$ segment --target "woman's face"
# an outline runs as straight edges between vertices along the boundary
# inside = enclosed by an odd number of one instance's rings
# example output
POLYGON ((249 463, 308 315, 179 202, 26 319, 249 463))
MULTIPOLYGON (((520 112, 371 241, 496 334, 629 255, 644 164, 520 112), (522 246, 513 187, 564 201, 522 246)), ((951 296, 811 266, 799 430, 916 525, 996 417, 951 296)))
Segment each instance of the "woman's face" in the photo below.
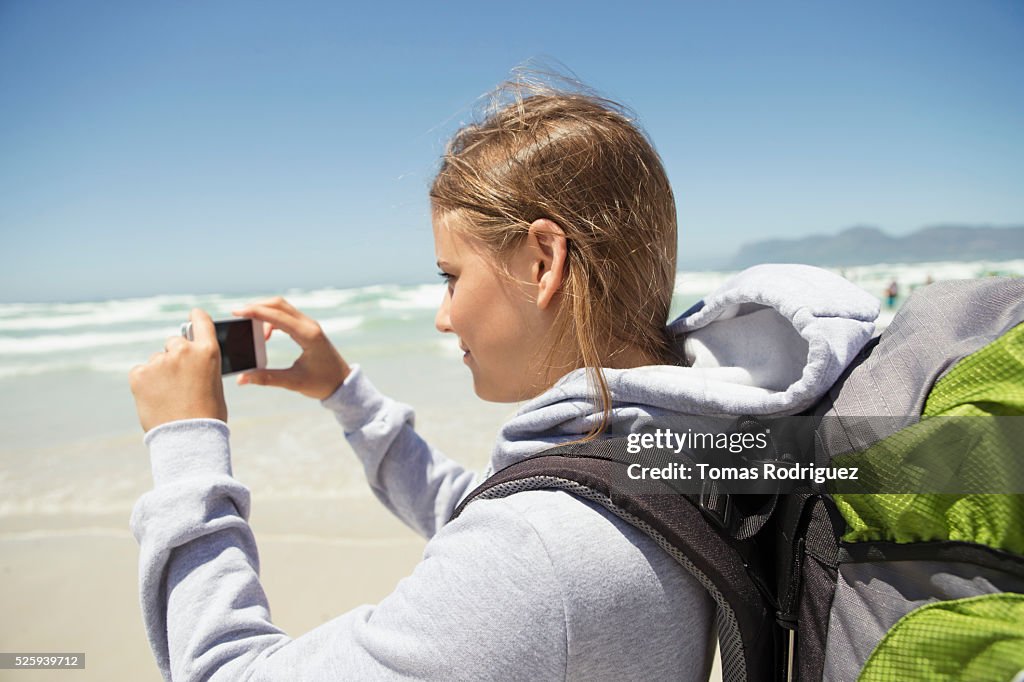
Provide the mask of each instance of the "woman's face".
POLYGON ((461 218, 454 213, 435 213, 433 228, 437 263, 448 284, 435 320, 438 331, 457 334, 465 363, 471 370, 476 394, 483 399, 496 402, 513 402, 534 397, 550 385, 549 372, 544 364, 547 349, 544 342, 553 318, 551 309, 540 309, 536 303, 536 285, 531 283, 529 253, 514 254, 509 264, 510 278, 477 240, 452 227, 461 218))

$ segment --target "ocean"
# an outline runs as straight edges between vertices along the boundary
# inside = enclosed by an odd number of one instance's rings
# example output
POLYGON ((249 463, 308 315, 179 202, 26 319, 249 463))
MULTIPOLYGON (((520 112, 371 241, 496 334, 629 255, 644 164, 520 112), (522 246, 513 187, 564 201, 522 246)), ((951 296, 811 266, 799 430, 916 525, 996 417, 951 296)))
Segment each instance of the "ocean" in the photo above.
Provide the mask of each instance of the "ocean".
MULTIPOLYGON (((430 442, 470 467, 484 468, 496 431, 517 406, 482 403, 475 397, 454 336, 437 334, 432 321, 444 290, 438 283, 411 286, 383 285, 356 288, 253 292, 247 296, 179 295, 74 303, 0 303, 0 523, 24 529, 49 525, 55 517, 84 526, 111 522, 123 531, 133 502, 150 486, 148 461, 127 380, 128 370, 162 348, 165 337, 176 334, 191 308, 200 307, 219 319, 241 304, 280 294, 320 323, 349 363, 359 363, 384 393, 417 408, 417 429, 430 442)), ((252 489, 255 499, 297 500, 371 496, 360 468, 331 415, 312 400, 278 389, 254 386, 238 387, 230 377, 226 382, 235 475, 252 489)), ((844 268, 840 273, 880 298, 893 278, 901 287, 900 303, 912 289, 927 282, 999 274, 1024 275, 1024 260, 1002 262, 887 264, 844 268)), ((680 313, 733 275, 733 272, 678 272, 672 314, 680 313)), ((287 367, 298 354, 295 345, 277 331, 268 345, 269 366, 287 367)), ((881 326, 890 321, 895 310, 882 309, 881 326)))

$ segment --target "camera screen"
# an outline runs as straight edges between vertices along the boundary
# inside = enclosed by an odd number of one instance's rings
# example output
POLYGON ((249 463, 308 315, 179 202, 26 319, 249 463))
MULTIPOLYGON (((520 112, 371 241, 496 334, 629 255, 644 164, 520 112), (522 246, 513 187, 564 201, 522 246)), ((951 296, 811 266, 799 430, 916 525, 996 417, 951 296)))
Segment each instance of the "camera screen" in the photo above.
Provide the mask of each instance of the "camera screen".
POLYGON ((221 375, 255 368, 257 364, 253 333, 253 324, 251 319, 240 319, 227 321, 219 321, 215 323, 216 334, 221 353, 221 375))

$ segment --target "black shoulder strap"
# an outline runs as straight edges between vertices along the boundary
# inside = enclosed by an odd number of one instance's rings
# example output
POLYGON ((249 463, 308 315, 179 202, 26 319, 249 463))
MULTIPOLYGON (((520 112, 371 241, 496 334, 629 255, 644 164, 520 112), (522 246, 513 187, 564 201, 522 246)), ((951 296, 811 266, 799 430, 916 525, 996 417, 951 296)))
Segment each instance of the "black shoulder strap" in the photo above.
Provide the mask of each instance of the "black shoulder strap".
POLYGON ((553 448, 495 473, 463 500, 452 515, 452 520, 458 518, 473 500, 504 497, 525 490, 550 489, 563 490, 601 506, 649 536, 671 555, 708 590, 718 605, 718 625, 724 680, 773 680, 777 647, 773 608, 752 578, 747 565, 752 559, 750 549, 708 521, 691 498, 678 494, 667 482, 646 481, 642 493, 628 483, 624 453, 625 439, 612 440, 553 448))

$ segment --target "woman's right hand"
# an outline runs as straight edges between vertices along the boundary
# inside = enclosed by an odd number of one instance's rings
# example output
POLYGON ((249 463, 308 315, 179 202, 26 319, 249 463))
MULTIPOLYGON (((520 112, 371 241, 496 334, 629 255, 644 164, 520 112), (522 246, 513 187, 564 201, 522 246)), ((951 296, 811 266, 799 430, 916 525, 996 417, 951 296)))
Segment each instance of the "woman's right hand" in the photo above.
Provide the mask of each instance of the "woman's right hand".
POLYGON ((289 369, 269 369, 251 370, 240 375, 237 381, 239 385, 252 384, 282 387, 321 400, 333 394, 349 374, 350 368, 316 321, 299 311, 280 296, 269 300, 249 305, 233 312, 237 316, 261 320, 265 327, 264 334, 268 340, 273 329, 279 329, 289 335, 302 349, 302 353, 289 369))

